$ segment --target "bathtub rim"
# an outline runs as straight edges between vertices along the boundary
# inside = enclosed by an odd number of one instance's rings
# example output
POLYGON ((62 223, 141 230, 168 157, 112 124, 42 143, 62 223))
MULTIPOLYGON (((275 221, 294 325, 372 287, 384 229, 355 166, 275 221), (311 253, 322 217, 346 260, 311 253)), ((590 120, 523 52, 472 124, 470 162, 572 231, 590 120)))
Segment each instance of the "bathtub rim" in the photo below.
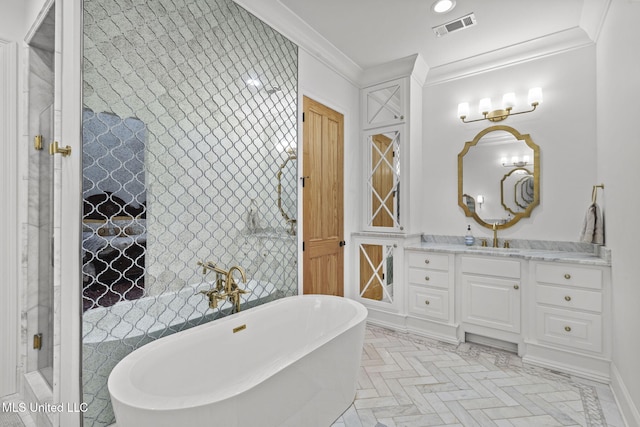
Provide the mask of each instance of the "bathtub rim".
MULTIPOLYGON (((209 289, 214 285, 209 282, 202 282, 188 285, 176 291, 152 296, 144 296, 138 299, 121 301, 111 306, 94 308, 83 313, 82 318, 82 345, 102 345, 106 343, 134 339, 162 331, 178 324, 199 319, 212 313, 204 296, 198 296, 199 291, 209 289), (177 294, 181 298, 188 299, 192 297, 201 297, 200 307, 194 306, 190 317, 179 317, 185 322, 179 322, 167 324, 157 320, 153 321, 149 327, 143 330, 135 325, 145 316, 139 317, 134 323, 124 320, 132 325, 131 330, 124 335, 115 333, 115 325, 110 324, 108 319, 112 316, 126 315, 133 310, 146 305, 150 306, 142 309, 146 315, 150 307, 162 300, 161 303, 169 306, 177 294)), ((273 297, 277 291, 277 287, 272 283, 256 279, 251 279, 247 282, 254 282, 265 289, 270 289, 265 295, 252 293, 246 299, 243 294, 242 306, 273 297)), ((227 301, 219 305, 218 310, 232 310, 232 304, 227 301)))
MULTIPOLYGON (((209 393, 204 393, 196 397, 190 396, 187 404, 184 397, 178 396, 153 396, 133 385, 128 379, 130 372, 145 356, 177 339, 180 334, 190 335, 200 333, 207 328, 218 327, 223 328, 226 323, 234 322, 232 326, 237 326, 237 319, 248 312, 241 312, 181 332, 149 343, 129 354, 116 365, 109 376, 107 383, 109 394, 114 405, 121 405, 136 408, 142 411, 171 411, 202 407, 213 403, 225 401, 249 390, 253 384, 249 384, 233 393, 220 398, 221 390, 214 390, 209 393), (127 380, 116 385, 116 378, 122 376, 127 380)), ((274 305, 289 303, 294 299, 315 299, 341 301, 355 308, 354 316, 336 328, 331 329, 334 333, 328 334, 304 346, 294 354, 301 357, 291 357, 274 371, 273 367, 255 383, 258 384, 290 366, 307 355, 338 337, 361 325, 364 333, 364 327, 368 314, 366 307, 357 301, 342 297, 327 295, 317 295, 299 295, 286 297, 252 308, 253 312, 268 309, 277 309, 274 305)))

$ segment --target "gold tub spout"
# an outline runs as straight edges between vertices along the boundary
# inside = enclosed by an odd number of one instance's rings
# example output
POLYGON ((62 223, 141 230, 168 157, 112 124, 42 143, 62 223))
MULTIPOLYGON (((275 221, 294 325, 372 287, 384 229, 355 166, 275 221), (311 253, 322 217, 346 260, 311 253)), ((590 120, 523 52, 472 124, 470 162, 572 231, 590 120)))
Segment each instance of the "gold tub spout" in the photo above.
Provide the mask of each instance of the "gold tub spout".
POLYGON ((238 287, 233 277, 233 271, 237 271, 241 274, 242 282, 245 283, 247 282, 245 271, 241 267, 237 266, 232 266, 228 271, 226 278, 225 292, 229 299, 235 306, 235 312, 240 312, 240 305, 241 301, 240 294, 244 294, 248 292, 247 291, 238 287))
POLYGON ((233 272, 238 271, 242 278, 243 283, 247 283, 246 275, 243 269, 238 266, 232 266, 228 271, 221 268, 211 261, 202 262, 198 261, 197 265, 203 267, 203 275, 209 270, 216 272, 216 283, 213 289, 199 291, 208 297, 210 309, 216 308, 219 301, 229 300, 233 304, 234 312, 239 312, 241 300, 240 295, 248 292, 246 290, 239 288, 233 277, 233 272))

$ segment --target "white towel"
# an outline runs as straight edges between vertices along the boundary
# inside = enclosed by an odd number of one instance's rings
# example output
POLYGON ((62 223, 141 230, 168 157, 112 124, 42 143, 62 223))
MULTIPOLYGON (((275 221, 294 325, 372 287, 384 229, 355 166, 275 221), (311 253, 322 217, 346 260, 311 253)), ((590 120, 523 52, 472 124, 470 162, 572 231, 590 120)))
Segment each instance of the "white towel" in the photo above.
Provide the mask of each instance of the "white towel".
POLYGON ((604 241, 603 218, 599 207, 596 203, 592 203, 587 210, 584 220, 583 226, 580 237, 580 241, 588 243, 592 243, 602 245, 604 241))

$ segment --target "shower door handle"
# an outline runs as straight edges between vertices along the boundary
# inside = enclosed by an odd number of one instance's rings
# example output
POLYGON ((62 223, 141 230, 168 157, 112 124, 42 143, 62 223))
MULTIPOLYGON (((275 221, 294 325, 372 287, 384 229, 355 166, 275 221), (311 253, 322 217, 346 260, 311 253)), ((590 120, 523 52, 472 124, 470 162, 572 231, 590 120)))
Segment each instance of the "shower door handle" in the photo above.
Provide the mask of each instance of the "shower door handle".
POLYGON ((58 154, 62 154, 62 156, 67 156, 71 154, 71 148, 68 144, 66 147, 60 147, 58 142, 56 141, 55 141, 51 143, 49 147, 49 151, 50 155, 58 154))

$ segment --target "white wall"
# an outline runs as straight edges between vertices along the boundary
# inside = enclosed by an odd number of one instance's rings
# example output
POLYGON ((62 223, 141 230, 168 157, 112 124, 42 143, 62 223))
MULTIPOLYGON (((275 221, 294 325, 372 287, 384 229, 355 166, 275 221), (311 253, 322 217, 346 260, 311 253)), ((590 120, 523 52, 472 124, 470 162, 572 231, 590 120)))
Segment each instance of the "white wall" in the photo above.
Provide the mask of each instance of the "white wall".
MULTIPOLYGON (((302 48, 300 48, 298 61, 299 97, 300 115, 302 110, 302 96, 307 96, 343 114, 344 118, 344 234, 346 243, 344 272, 345 282, 345 292, 349 290, 348 280, 353 280, 352 267, 349 262, 351 249, 350 234, 354 231, 360 230, 362 201, 361 191, 362 173, 360 157, 360 141, 359 89, 343 77, 319 61, 302 48)), ((301 218, 302 198, 299 196, 299 218, 301 218)), ((299 134, 299 141, 302 146, 302 128, 300 125, 299 134)), ((302 272, 300 265, 299 277, 303 277, 302 272)))
POLYGON ((424 106, 423 121, 424 125, 423 146, 424 183, 422 229, 426 234, 447 235, 463 235, 467 224, 471 224, 476 236, 491 236, 491 230, 483 229, 470 218, 465 217, 463 211, 457 204, 457 156, 466 141, 471 141, 479 131, 494 124, 502 124, 513 127, 523 134, 530 134, 533 142, 540 146, 541 160, 541 204, 533 210, 532 218, 525 218, 513 227, 500 232, 501 238, 578 241, 585 210, 590 202, 592 185, 596 184, 595 89, 595 47, 591 46, 526 62, 512 66, 425 87, 423 101, 424 106), (518 104, 513 112, 528 109, 526 97, 529 87, 543 87, 544 101, 535 112, 509 118, 499 123, 484 121, 464 125, 457 116, 457 105, 461 102, 470 102, 471 110, 468 120, 481 117, 477 110, 478 101, 485 97, 491 97, 494 108, 499 108, 504 92, 515 92, 518 104))
POLYGON ((640 203, 636 186, 640 181, 640 169, 637 164, 640 154, 637 122, 640 115, 640 105, 637 99, 640 92, 640 57, 635 53, 640 47, 640 27, 636 24, 640 18, 640 3, 623 0, 613 0, 597 43, 597 128, 598 177, 605 185, 603 195, 606 202, 605 221, 607 245, 612 251, 613 312, 614 318, 613 353, 613 387, 629 426, 640 425, 640 369, 638 365, 640 342, 638 338, 640 290, 639 236, 637 214, 640 210, 640 203))

